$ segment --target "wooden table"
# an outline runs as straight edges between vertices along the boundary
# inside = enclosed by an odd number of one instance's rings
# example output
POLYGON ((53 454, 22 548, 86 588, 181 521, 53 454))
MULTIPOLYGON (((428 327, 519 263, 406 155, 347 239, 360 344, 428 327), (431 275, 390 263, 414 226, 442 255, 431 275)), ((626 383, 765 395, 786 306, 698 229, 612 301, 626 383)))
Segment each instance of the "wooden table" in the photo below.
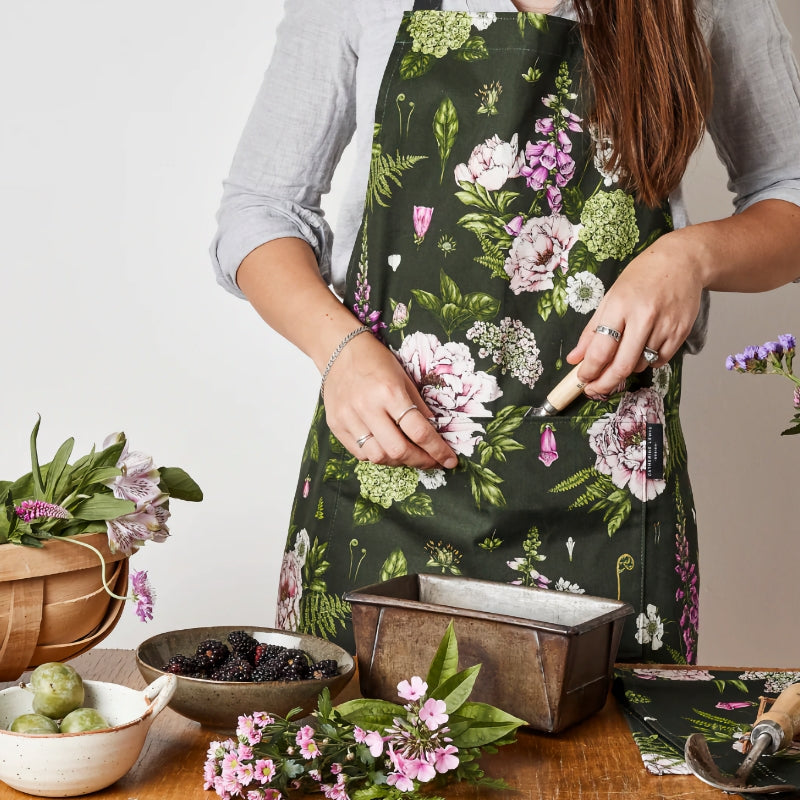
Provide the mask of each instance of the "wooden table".
MULTIPOLYGON (((483 759, 482 763, 488 775, 504 778, 512 789, 504 791, 480 790, 466 784, 451 786, 442 793, 447 798, 470 798, 474 800, 590 800, 637 798, 643 800, 706 800, 718 800, 730 796, 708 786, 692 776, 655 776, 646 771, 622 714, 612 698, 605 707, 587 720, 560 734, 545 734, 526 731, 518 733, 518 741, 483 759)), ((203 766, 209 741, 221 738, 220 734, 203 728, 167 708, 154 721, 139 760, 129 773, 108 789, 89 795, 92 800, 214 800, 216 793, 203 790, 203 766)), ((142 690, 146 684, 137 670, 132 652, 125 650, 95 649, 71 661, 85 679, 110 681, 142 690)), ((27 796, 0 783, 0 800, 21 800, 27 796)), ((353 696, 356 687, 349 687, 348 695, 353 696)), ((12 684, 0 684, 3 689, 12 684)))

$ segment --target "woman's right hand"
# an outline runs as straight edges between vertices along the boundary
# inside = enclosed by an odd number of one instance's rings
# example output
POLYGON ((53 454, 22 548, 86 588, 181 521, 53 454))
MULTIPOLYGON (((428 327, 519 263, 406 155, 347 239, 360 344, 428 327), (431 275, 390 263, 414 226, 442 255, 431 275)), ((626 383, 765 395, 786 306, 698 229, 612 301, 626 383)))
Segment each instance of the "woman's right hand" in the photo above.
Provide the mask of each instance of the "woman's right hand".
POLYGON ((395 466, 403 465, 421 469, 452 468, 458 464, 457 455, 435 429, 432 413, 398 360, 386 346, 369 333, 355 337, 346 345, 329 370, 324 389, 326 421, 331 431, 349 452, 357 458, 379 464, 395 466))

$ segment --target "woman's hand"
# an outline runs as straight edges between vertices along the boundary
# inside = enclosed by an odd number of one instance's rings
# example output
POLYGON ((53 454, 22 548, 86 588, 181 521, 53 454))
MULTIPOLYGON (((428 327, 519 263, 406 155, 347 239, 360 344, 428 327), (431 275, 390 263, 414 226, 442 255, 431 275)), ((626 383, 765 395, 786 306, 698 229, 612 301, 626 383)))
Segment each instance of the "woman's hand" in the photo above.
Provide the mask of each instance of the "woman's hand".
POLYGON ((700 269, 693 256, 681 247, 680 234, 670 233, 662 237, 627 265, 601 302, 583 332, 576 347, 567 355, 567 362, 575 364, 583 360, 579 373, 580 380, 586 383, 584 393, 596 400, 617 392, 629 375, 651 366, 657 367, 666 363, 674 356, 690 332, 699 311, 703 284, 700 278, 700 269), (595 331, 598 326, 619 332, 619 342, 610 334, 595 331), (645 357, 645 348, 652 352, 650 362, 645 357))
POLYGON ((454 468, 458 462, 456 454, 438 433, 432 423, 433 415, 400 363, 387 347, 367 332, 350 341, 332 365, 325 382, 324 400, 327 423, 333 434, 358 459, 386 465, 404 465, 425 470, 439 467, 454 468))

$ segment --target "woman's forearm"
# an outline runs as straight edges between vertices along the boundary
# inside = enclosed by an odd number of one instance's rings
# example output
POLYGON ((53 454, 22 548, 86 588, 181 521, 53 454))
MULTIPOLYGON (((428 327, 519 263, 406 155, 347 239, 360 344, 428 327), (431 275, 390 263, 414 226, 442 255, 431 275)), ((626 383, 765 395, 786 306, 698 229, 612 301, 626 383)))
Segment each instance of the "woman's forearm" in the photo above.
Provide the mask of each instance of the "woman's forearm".
POLYGON ((759 292, 774 289, 800 277, 800 207, 790 202, 779 200, 765 200, 751 206, 740 214, 716 221, 696 224, 677 231, 658 241, 645 252, 644 257, 658 257, 675 252, 676 264, 683 263, 696 272, 702 287, 713 291, 736 292, 759 292))
POLYGON ((298 238, 280 238, 260 246, 245 257, 237 272, 237 283, 255 309, 268 325, 310 357, 321 372, 338 343, 361 323, 339 300, 321 278, 313 251, 305 241, 298 238))

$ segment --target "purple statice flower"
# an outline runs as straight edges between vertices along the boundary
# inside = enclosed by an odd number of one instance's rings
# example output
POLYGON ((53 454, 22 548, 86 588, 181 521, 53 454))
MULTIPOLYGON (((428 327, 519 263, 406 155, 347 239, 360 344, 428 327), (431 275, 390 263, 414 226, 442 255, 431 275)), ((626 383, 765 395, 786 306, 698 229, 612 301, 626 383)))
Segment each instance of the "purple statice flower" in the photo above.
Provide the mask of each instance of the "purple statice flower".
POLYGON ((677 550, 676 554, 677 566, 674 568, 680 579, 681 584, 676 593, 676 600, 682 604, 682 613, 680 619, 680 626, 685 647, 686 662, 690 664, 694 663, 699 616, 698 611, 698 582, 697 565, 691 562, 689 551, 689 544, 684 530, 679 526, 677 537, 677 550))
POLYGON ((131 590, 130 599, 135 602, 135 610, 138 617, 144 622, 146 622, 153 619, 154 592, 149 582, 147 571, 143 570, 132 570, 130 577, 130 582, 131 590))
POLYGON ((783 334, 779 335, 778 339, 785 352, 792 351, 796 348, 796 342, 795 337, 791 334, 783 334))
POLYGON ((15 514, 24 522, 30 522, 37 519, 46 518, 68 519, 70 516, 69 512, 61 506, 55 504, 37 500, 25 500, 15 507, 15 514))

